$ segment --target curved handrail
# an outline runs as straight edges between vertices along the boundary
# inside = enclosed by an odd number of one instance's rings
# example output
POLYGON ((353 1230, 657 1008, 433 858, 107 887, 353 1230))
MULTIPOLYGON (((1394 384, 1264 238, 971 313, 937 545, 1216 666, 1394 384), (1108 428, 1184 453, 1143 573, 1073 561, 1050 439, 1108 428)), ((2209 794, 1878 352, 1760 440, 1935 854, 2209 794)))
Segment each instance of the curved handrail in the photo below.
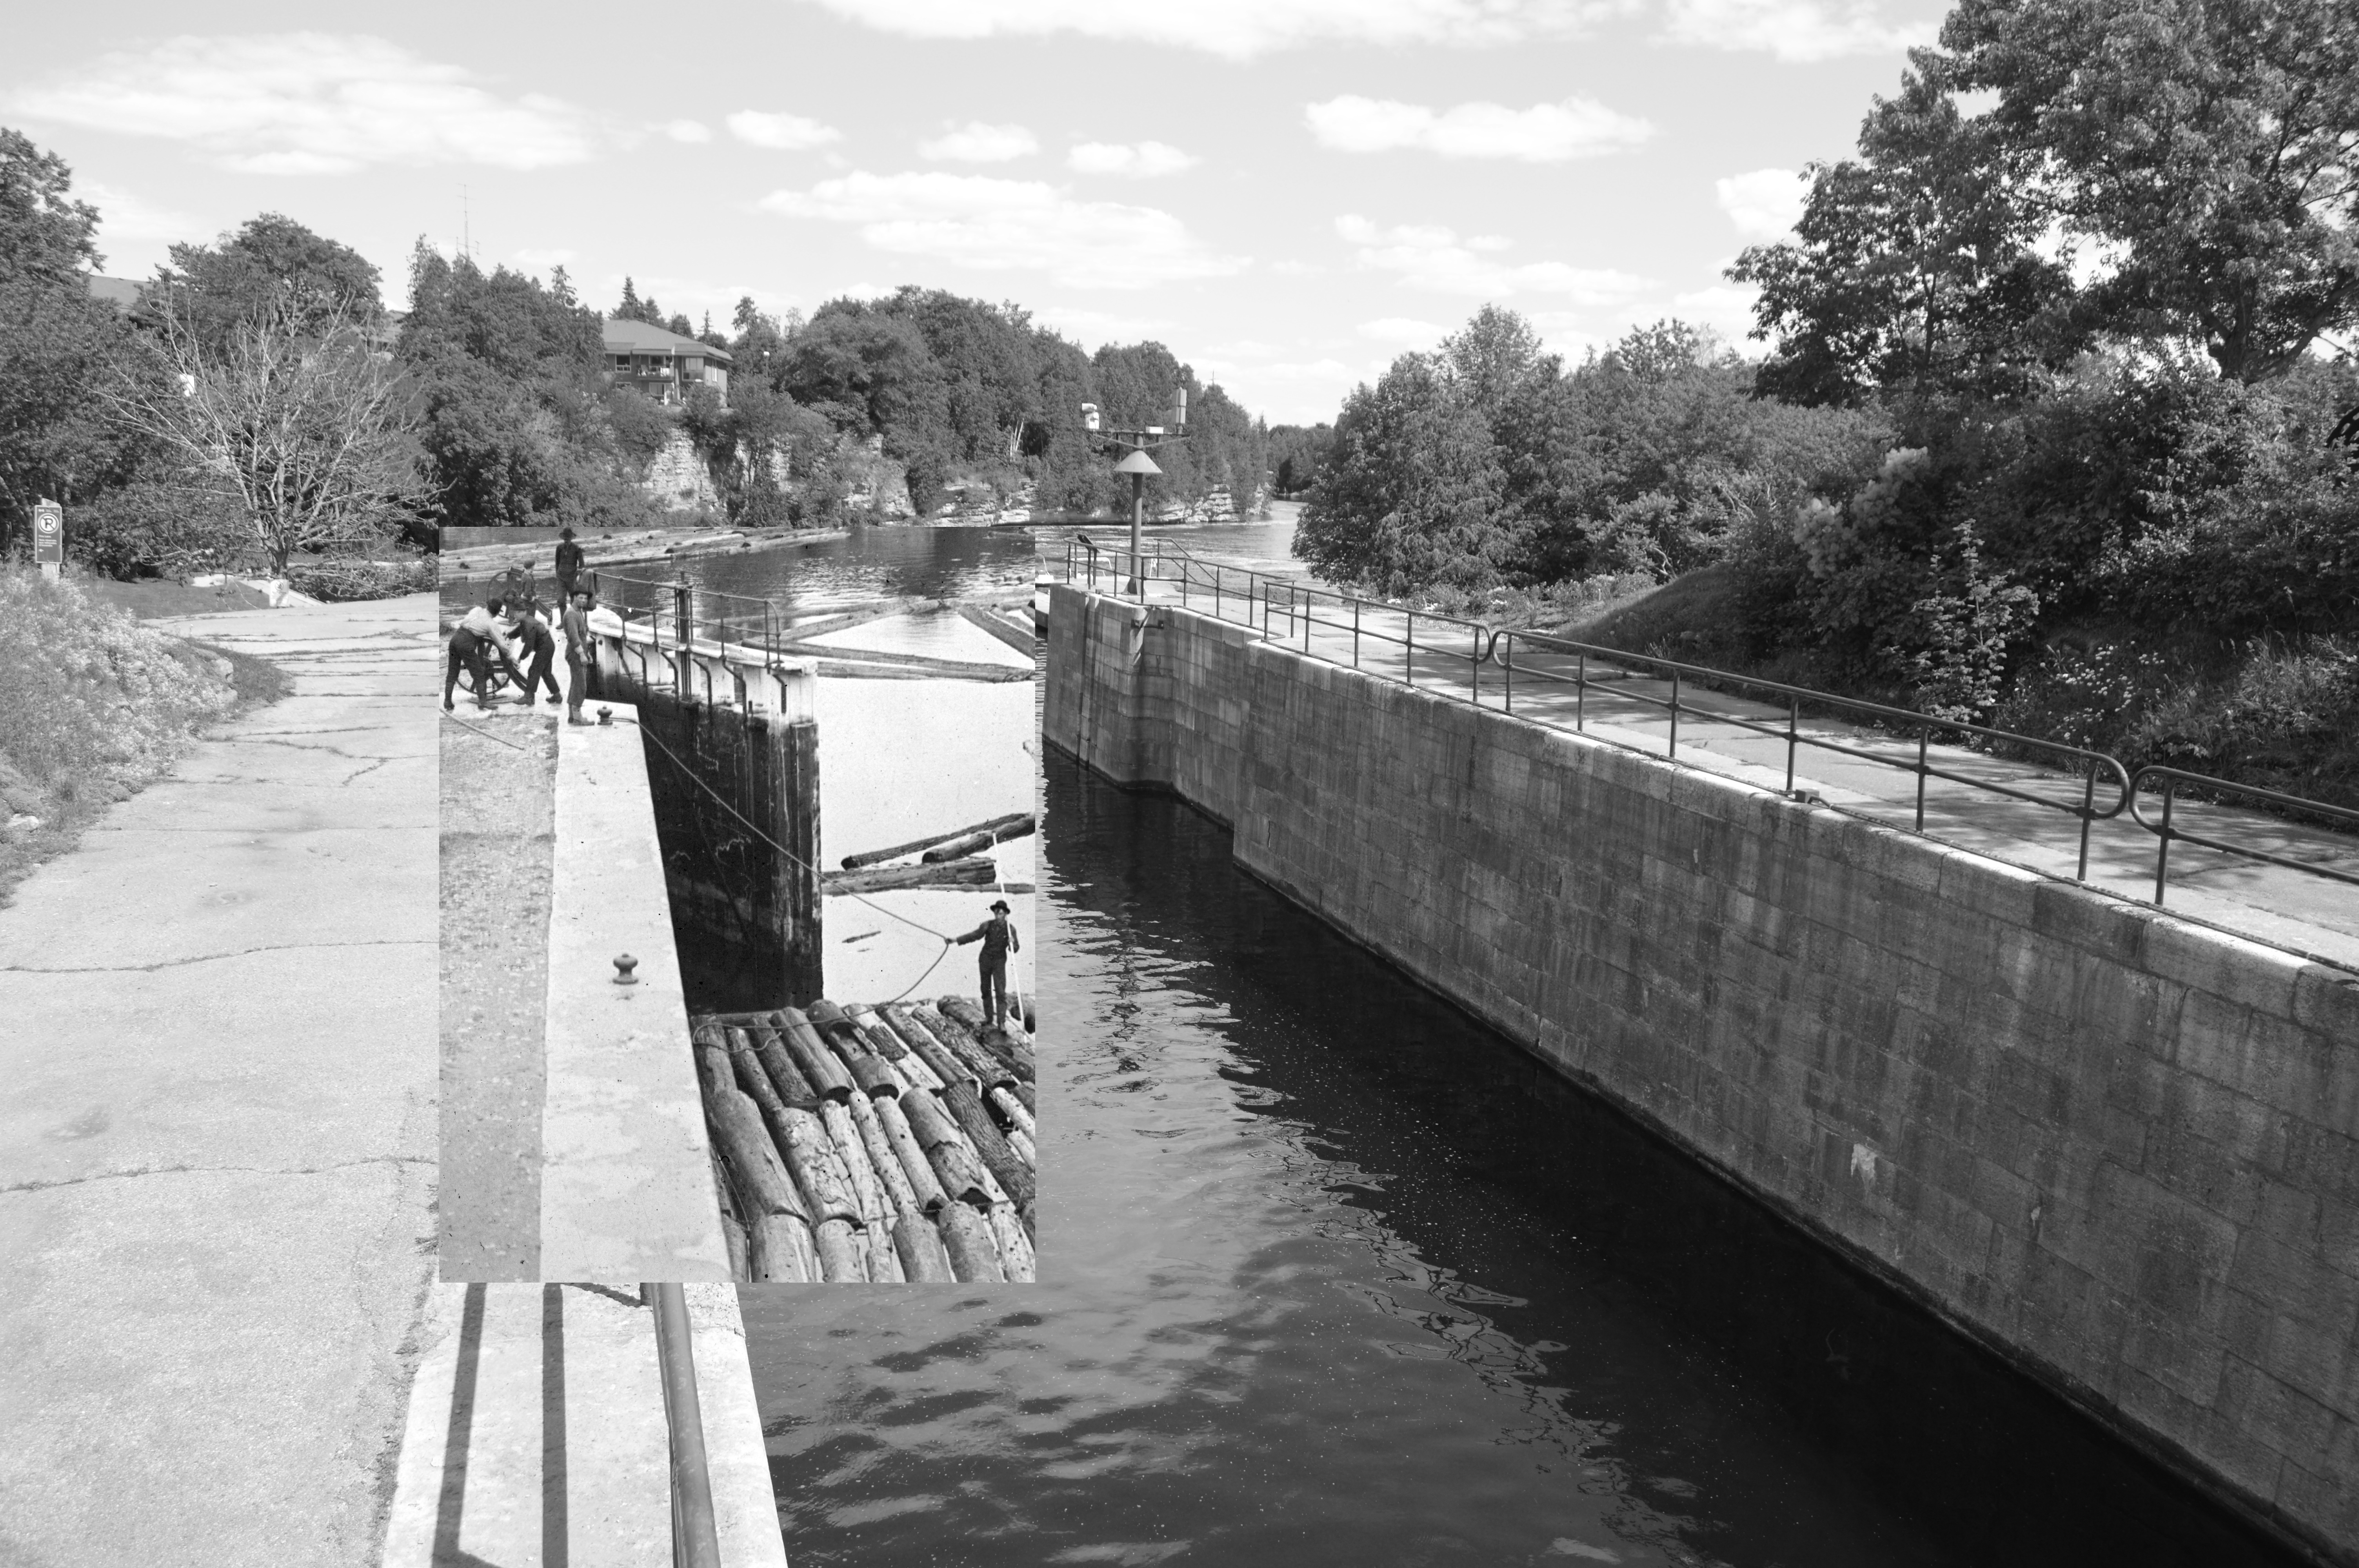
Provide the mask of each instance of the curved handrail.
POLYGON ((2359 886, 2359 874, 2256 849, 2241 847, 2172 826, 2172 803, 2181 783, 2212 792, 2223 793, 2343 822, 2359 830, 2359 811, 2159 764, 2142 766, 2131 781, 2130 815, 2136 823, 2158 838, 2155 903, 2158 907, 2165 901, 2169 848, 2174 839, 2359 886), (2160 822, 2148 819, 2136 798, 2149 781, 2158 781, 2162 806, 2160 822))
POLYGON ((1825 750, 2060 810, 2087 821, 2103 821, 2120 815, 2132 802, 2132 782, 2125 766, 2110 754, 2002 730, 1706 666, 1539 633, 1506 632, 1507 646, 1499 662, 1511 676, 1520 669, 1527 677, 1569 685, 1584 679, 1514 663, 1516 643, 1618 665, 1669 671, 1677 676, 1774 693, 1788 699, 1789 712, 1786 726, 1767 725, 1741 716, 1679 707, 1677 694, 1666 700, 1629 692, 1631 698, 1825 750), (1931 765, 1926 744, 1934 730, 1962 733, 2072 761, 2072 772, 2088 775, 2083 802, 2070 806, 2045 795, 1931 765), (1800 731, 1799 706, 1806 702, 1887 724, 1906 725, 1919 731, 1919 757, 1916 762, 1899 762, 1888 755, 1800 731), (2110 784, 2111 802, 2100 810, 2094 801, 2095 780, 2101 773, 2110 784))

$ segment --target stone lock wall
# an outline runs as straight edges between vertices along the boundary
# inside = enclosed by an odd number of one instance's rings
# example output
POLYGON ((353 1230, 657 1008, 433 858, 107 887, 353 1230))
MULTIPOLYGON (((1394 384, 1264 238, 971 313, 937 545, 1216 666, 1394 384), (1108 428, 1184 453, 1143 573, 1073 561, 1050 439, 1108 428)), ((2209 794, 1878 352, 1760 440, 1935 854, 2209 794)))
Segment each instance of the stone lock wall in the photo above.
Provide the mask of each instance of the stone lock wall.
POLYGON ((2335 1562, 2359 1559, 2359 977, 1874 823, 1285 652, 1240 627, 1165 606, 1143 611, 1061 587, 1053 591, 1045 716, 1049 740, 1123 784, 1169 789, 1230 825, 1244 866, 1670 1138, 2221 1495, 2335 1562))

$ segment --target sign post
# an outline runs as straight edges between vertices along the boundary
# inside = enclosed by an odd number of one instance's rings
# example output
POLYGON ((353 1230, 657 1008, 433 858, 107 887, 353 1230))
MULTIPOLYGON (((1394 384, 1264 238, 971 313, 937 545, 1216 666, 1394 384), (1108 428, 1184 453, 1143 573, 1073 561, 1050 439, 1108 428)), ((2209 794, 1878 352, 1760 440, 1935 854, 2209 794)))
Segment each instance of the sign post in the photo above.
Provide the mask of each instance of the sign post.
POLYGON ((34 558, 47 580, 58 581, 64 559, 64 514, 60 504, 45 498, 35 508, 34 540, 34 558))

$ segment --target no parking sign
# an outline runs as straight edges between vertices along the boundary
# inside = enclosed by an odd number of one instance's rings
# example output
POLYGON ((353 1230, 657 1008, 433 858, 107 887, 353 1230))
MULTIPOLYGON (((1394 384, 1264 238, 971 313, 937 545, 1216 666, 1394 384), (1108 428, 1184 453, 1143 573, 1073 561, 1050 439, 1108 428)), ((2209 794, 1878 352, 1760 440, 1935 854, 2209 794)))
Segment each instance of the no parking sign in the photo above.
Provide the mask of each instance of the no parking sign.
POLYGON ((50 568, 61 566, 65 558, 64 545, 63 508, 54 501, 43 500, 36 507, 34 524, 34 557, 37 564, 50 568))

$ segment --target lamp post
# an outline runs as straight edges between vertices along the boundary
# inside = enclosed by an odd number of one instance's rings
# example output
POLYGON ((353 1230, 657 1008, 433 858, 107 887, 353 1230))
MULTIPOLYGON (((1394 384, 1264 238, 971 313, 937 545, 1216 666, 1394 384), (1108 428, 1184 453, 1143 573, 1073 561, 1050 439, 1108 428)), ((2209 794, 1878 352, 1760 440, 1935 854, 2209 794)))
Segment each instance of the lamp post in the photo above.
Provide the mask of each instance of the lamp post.
POLYGON ((1187 390, 1184 383, 1176 389, 1174 407, 1164 416, 1164 423, 1131 428, 1103 428, 1098 406, 1085 402, 1081 408, 1085 432, 1127 451, 1116 464, 1114 471, 1129 475, 1132 482, 1132 509, 1130 531, 1130 558, 1133 575, 1132 590, 1143 605, 1146 597, 1145 576, 1141 567, 1145 478, 1163 472, 1148 455, 1150 451, 1185 439, 1187 390))

